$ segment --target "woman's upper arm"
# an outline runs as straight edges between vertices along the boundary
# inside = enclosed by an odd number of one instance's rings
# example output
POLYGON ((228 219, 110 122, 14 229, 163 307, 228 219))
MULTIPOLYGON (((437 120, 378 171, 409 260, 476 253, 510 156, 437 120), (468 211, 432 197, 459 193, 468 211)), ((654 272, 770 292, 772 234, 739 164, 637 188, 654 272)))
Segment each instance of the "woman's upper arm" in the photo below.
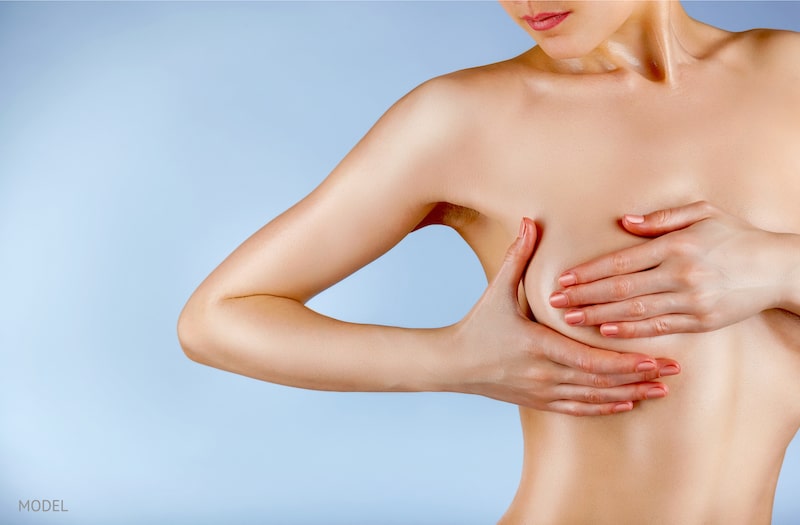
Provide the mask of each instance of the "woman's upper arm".
MULTIPOLYGON (((444 196, 447 185, 445 174, 448 156, 455 155, 461 146, 458 131, 463 128, 458 121, 463 112, 457 111, 451 95, 452 83, 442 79, 434 79, 419 86, 392 106, 313 192, 252 235, 222 262, 201 285, 195 294, 211 300, 254 295, 282 296, 304 302, 386 252, 412 230, 444 196)), ((289 172, 270 176, 293 176, 289 172)))

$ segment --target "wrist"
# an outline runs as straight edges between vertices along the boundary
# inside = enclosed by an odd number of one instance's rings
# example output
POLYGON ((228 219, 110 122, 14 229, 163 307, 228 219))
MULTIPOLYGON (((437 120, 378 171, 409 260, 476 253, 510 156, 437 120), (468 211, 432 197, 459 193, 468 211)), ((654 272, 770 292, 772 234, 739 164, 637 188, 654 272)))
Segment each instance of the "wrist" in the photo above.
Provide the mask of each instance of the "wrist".
MULTIPOLYGON (((492 379, 493 374, 492 369, 481 357, 484 353, 477 354, 471 351, 476 345, 469 345, 474 338, 474 334, 464 323, 460 322, 455 324, 433 330, 431 335, 434 342, 431 353, 431 359, 437 372, 433 375, 432 391, 472 394, 481 394, 483 386, 492 379)), ((480 343, 476 347, 483 347, 480 343)))
POLYGON ((427 358, 426 391, 439 392, 456 392, 463 393, 467 375, 463 361, 463 352, 459 352, 458 334, 460 324, 454 324, 448 326, 427 330, 427 358))
POLYGON ((458 391, 459 373, 454 325, 440 328, 401 329, 406 335, 410 335, 414 339, 408 342, 408 351, 399 356, 406 368, 407 376, 407 382, 396 390, 423 392, 451 392, 458 391))

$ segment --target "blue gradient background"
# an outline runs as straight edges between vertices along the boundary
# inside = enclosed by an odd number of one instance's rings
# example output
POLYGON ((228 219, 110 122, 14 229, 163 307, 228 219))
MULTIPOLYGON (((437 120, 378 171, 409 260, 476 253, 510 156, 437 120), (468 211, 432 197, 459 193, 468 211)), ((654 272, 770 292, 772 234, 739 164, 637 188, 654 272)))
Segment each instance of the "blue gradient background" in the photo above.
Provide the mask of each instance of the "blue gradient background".
MULTIPOLYGON (((194 364, 181 353, 174 330, 179 310, 198 283, 246 237, 313 189, 391 104, 419 83, 436 75, 513 56, 534 44, 495 3, 0 3, 0 401, 0 523, 105 524, 491 524, 501 516, 514 495, 521 469, 521 440, 516 407, 474 396, 442 394, 356 394, 313 392, 268 384, 194 364), (18 499, 61 498, 70 512, 50 515, 18 513, 18 499)), ((311 306, 329 315, 354 321, 415 326, 439 326, 460 320, 486 285, 476 258, 452 231, 434 226, 414 234, 381 259, 313 300, 311 306)), ((694 17, 726 28, 779 27, 800 30, 800 3, 685 3, 694 17)), ((800 522, 800 444, 796 438, 787 456, 777 494, 775 524, 800 522)))

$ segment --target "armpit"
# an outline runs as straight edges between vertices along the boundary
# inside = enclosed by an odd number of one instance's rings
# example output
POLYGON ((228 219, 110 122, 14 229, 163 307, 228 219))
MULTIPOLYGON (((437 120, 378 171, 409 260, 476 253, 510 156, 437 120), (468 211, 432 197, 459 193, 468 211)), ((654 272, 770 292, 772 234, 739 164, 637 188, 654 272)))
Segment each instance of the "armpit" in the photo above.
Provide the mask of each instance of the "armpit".
POLYGON ((417 230, 427 226, 436 224, 449 226, 458 231, 477 220, 480 215, 479 212, 469 208, 445 202, 439 202, 434 207, 426 216, 413 230, 417 230))

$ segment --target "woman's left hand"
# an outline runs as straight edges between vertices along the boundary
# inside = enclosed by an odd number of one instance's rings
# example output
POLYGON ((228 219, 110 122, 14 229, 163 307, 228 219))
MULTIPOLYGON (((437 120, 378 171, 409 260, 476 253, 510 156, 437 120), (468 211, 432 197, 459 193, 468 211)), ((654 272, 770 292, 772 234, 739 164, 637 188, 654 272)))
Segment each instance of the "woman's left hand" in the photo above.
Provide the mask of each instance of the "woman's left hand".
POLYGON ((795 250, 786 250, 786 235, 764 231, 705 202, 697 202, 686 206, 658 211, 644 216, 626 215, 621 224, 633 234, 655 238, 641 245, 611 253, 567 270, 558 280, 563 288, 550 295, 550 306, 567 309, 565 317, 569 324, 579 326, 599 325, 602 335, 613 337, 644 337, 683 332, 707 332, 738 322, 767 309, 779 307, 784 299, 786 270, 797 266, 795 250))

